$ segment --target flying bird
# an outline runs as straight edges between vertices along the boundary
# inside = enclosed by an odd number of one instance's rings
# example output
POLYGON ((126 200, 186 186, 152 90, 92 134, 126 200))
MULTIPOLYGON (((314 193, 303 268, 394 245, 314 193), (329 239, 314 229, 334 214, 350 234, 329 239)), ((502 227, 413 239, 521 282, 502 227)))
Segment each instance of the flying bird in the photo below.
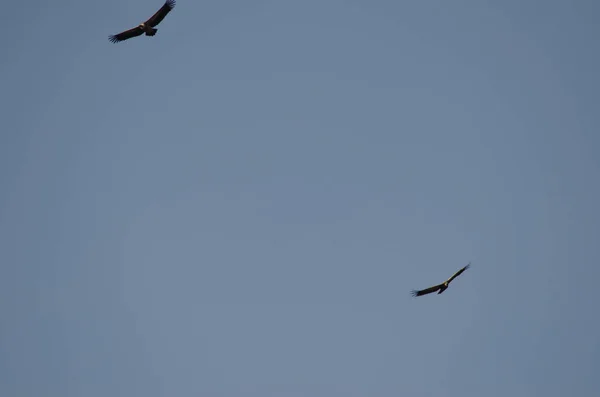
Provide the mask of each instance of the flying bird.
POLYGON ((139 36, 145 33, 148 36, 154 36, 158 29, 155 28, 175 6, 175 0, 166 0, 163 6, 151 17, 148 20, 134 28, 125 31, 118 34, 109 36, 109 40, 114 43, 115 43, 139 36))
POLYGON ((452 281, 470 267, 470 261, 466 266, 459 270, 452 276, 441 284, 437 285, 421 290, 415 290, 411 291, 411 294, 416 297, 432 293, 438 291, 437 293, 440 294, 444 292, 452 281))

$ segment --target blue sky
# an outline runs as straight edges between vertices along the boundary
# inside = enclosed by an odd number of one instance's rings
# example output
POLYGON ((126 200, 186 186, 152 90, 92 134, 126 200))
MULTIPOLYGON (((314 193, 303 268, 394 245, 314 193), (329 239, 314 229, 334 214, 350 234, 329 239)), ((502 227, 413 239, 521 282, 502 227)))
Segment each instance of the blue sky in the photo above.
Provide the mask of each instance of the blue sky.
POLYGON ((494 397, 594 395, 600 391, 600 326, 598 300, 600 213, 600 111, 598 1, 491 1, 277 0, 181 1, 158 27, 158 34, 111 45, 107 36, 137 25, 161 6, 161 0, 109 0, 101 2, 9 2, 1 29, 0 126, 0 396, 143 396, 280 397, 429 396, 494 397), (409 290, 439 283, 470 261, 473 265, 443 294, 413 299, 409 290))

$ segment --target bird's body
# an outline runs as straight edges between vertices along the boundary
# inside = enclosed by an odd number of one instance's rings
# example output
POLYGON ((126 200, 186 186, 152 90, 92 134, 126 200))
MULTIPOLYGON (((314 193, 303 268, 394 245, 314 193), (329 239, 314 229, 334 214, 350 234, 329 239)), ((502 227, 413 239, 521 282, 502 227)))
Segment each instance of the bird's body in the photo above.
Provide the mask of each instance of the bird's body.
POLYGON ((470 261, 467 265, 458 271, 452 276, 447 280, 440 284, 421 290, 414 290, 410 293, 416 297, 424 295, 435 292, 437 292, 438 295, 443 293, 449 286, 450 283, 463 272, 470 267, 470 261))
POLYGON ((151 26, 144 23, 143 23, 139 25, 144 31, 145 35, 150 36, 154 36, 156 33, 158 29, 154 28, 151 27, 151 26))
POLYGON ((109 36, 109 40, 114 43, 122 41, 145 34, 147 36, 154 36, 158 29, 155 28, 174 7, 176 2, 173 0, 166 0, 163 6, 151 17, 146 21, 131 29, 125 31, 118 34, 109 36))

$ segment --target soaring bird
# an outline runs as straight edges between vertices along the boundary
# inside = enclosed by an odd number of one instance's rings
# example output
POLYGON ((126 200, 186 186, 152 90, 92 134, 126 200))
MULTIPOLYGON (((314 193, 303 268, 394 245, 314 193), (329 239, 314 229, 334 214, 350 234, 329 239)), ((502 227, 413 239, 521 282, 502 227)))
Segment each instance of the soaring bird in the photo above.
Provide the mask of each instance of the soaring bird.
POLYGON ((444 292, 452 281, 470 267, 470 261, 466 266, 459 270, 452 276, 441 284, 437 285, 421 290, 415 290, 411 291, 411 294, 416 297, 424 295, 438 291, 438 295, 444 292))
POLYGON ((163 6, 151 17, 148 20, 134 28, 125 31, 118 34, 109 36, 109 40, 114 43, 115 43, 139 36, 145 33, 148 36, 154 36, 158 29, 155 28, 175 6, 175 0, 166 0, 163 6))

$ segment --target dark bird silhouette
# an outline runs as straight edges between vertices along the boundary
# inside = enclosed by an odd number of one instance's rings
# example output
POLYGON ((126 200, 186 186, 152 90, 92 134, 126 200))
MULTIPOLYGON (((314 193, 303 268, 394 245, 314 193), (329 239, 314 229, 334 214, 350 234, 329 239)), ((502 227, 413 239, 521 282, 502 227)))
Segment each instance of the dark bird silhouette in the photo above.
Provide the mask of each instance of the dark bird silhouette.
POLYGON ((151 17, 148 20, 134 28, 125 31, 118 34, 109 36, 109 40, 114 43, 115 43, 139 36, 145 33, 148 36, 154 36, 158 29, 155 28, 175 6, 175 0, 166 0, 163 6, 151 17))
POLYGON ((452 276, 441 284, 437 285, 421 290, 414 290, 410 293, 415 297, 416 297, 432 293, 438 291, 437 293, 440 294, 444 292, 452 281, 470 267, 470 261, 466 266, 459 270, 452 276))

